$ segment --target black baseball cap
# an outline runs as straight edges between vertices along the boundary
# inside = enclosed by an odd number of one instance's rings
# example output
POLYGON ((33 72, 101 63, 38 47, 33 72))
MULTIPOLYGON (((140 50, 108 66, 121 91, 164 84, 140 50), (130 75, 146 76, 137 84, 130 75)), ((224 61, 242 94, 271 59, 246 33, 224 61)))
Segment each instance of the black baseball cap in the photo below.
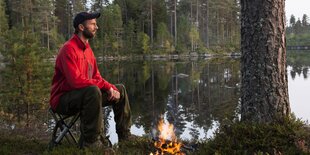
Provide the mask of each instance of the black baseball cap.
POLYGON ((87 20, 98 18, 100 17, 100 13, 91 13, 85 12, 82 12, 78 13, 75 17, 73 21, 73 24, 74 28, 77 28, 79 24, 83 23, 86 19, 87 20))

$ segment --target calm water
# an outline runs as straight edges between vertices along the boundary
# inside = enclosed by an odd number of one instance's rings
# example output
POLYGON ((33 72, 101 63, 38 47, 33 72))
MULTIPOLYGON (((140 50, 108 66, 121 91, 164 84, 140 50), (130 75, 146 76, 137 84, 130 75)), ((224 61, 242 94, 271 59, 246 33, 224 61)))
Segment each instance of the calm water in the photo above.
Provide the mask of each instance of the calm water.
MULTIPOLYGON (((162 118, 171 123, 176 127, 176 133, 180 138, 190 140, 202 140, 211 137, 219 125, 238 117, 239 98, 240 94, 239 88, 240 84, 240 64, 239 59, 227 58, 213 58, 215 59, 188 61, 177 61, 173 62, 165 61, 135 61, 105 62, 100 64, 101 72, 106 79, 113 83, 123 83, 127 88, 131 104, 133 116, 133 124, 131 128, 131 132, 137 135, 148 135, 150 136, 159 119, 162 118)), ((303 120, 310 119, 310 114, 307 112, 310 107, 306 100, 306 95, 310 90, 309 86, 310 82, 307 78, 309 65, 298 64, 296 68, 296 62, 292 61, 297 59, 288 59, 288 70, 289 90, 292 112, 294 112, 298 118, 302 118, 303 120)), ((117 142, 117 136, 115 132, 113 117, 113 113, 110 109, 106 109, 106 117, 109 124, 109 134, 113 143, 117 142)))
MULTIPOLYGON (((150 134, 158 121, 161 117, 173 124, 176 128, 176 134, 184 139, 203 139, 212 135, 213 130, 217 128, 218 124, 223 122, 228 119, 232 119, 235 116, 238 103, 240 76, 239 59, 225 58, 227 59, 217 59, 190 61, 179 61, 175 62, 159 61, 131 61, 111 62, 103 63, 101 71, 104 77, 113 83, 117 83, 122 82, 127 88, 131 104, 133 115, 133 125, 131 129, 132 133, 139 135, 150 134)), ((116 142, 117 137, 115 134, 114 123, 111 118, 109 122, 111 128, 109 129, 112 140, 112 142, 116 142)))
MULTIPOLYGON (((235 118, 239 118, 240 74, 240 63, 238 58, 213 58, 211 59, 185 60, 171 61, 158 60, 148 61, 141 60, 107 61, 99 64, 101 73, 106 79, 112 83, 123 83, 127 88, 131 104, 133 117, 133 124, 130 131, 134 134, 151 136, 156 126, 159 119, 163 118, 175 126, 177 136, 183 139, 192 140, 203 140, 213 136, 213 132, 217 129, 219 125, 224 124, 235 118)), ((289 53, 287 60, 289 95, 292 112, 299 118, 303 120, 310 120, 310 115, 309 111, 310 107, 308 100, 310 89, 309 71, 310 65, 310 52, 297 52, 289 53)), ((113 120, 113 113, 109 107, 105 111, 106 126, 113 143, 117 143, 117 136, 115 132, 115 123, 113 120)), ((47 110, 44 110, 42 115, 45 122, 51 120, 45 116, 47 110)), ((14 129, 14 122, 7 124, 8 127, 14 129)), ((44 123, 50 128, 54 123, 44 123)))
POLYGON ((287 59, 288 67, 287 66, 288 71, 287 76, 288 74, 288 80, 289 94, 291 109, 293 113, 298 117, 296 118, 300 118, 305 121, 310 120, 310 112, 309 114, 310 107, 310 103, 308 102, 309 98, 310 86, 309 72, 310 64, 310 51, 304 52, 296 52, 290 51, 289 50, 287 59))

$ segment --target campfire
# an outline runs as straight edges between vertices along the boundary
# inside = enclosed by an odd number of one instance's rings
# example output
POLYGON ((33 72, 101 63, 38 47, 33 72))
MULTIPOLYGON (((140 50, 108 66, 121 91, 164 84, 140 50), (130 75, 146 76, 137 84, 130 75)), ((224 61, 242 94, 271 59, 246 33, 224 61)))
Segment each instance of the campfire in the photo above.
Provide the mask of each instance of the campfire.
POLYGON ((159 133, 158 137, 154 138, 153 137, 154 142, 154 146, 156 149, 157 150, 156 153, 150 153, 150 155, 162 155, 166 154, 177 155, 184 155, 186 154, 181 151, 181 147, 183 147, 183 144, 180 142, 178 142, 174 132, 174 127, 172 124, 166 123, 162 118, 159 123, 157 128, 159 132, 159 133))

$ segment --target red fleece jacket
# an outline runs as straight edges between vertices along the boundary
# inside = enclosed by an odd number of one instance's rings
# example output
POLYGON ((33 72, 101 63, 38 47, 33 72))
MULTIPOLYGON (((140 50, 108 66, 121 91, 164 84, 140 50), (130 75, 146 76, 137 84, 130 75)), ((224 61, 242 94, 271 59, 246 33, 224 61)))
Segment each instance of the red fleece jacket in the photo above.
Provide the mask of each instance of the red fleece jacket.
POLYGON ((53 76, 51 92, 50 103, 51 107, 55 110, 59 102, 60 96, 69 91, 82 88, 93 85, 97 86, 105 91, 109 90, 112 86, 113 89, 118 91, 116 87, 101 77, 96 61, 94 54, 88 43, 85 45, 76 34, 71 39, 66 42, 60 50, 58 55, 56 59, 54 76, 53 76))

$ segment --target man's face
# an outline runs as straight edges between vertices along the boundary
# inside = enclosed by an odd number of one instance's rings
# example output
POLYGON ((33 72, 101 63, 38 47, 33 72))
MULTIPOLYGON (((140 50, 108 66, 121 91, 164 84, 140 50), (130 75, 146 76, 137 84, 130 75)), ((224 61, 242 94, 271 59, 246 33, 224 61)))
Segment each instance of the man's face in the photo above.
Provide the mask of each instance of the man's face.
POLYGON ((96 32, 98 28, 96 21, 96 19, 90 19, 92 20, 87 20, 83 23, 84 29, 82 32, 82 34, 83 34, 85 38, 90 39, 94 37, 96 32))

